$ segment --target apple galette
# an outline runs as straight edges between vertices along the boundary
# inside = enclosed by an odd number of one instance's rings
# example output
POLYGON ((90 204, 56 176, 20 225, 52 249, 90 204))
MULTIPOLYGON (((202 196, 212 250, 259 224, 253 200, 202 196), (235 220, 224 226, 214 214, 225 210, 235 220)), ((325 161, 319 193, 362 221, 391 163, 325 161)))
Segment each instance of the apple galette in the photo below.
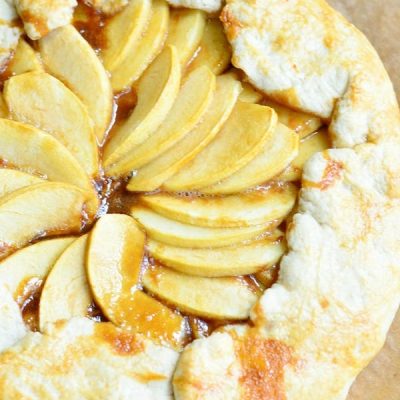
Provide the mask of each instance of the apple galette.
POLYGON ((73 0, 1 0, 0 197, 0 399, 42 399, 313 400, 345 399, 351 383, 381 347, 400 299, 400 243, 396 234, 400 213, 400 114, 391 83, 375 51, 362 34, 322 0, 191 0, 93 0, 77 3, 73 0))

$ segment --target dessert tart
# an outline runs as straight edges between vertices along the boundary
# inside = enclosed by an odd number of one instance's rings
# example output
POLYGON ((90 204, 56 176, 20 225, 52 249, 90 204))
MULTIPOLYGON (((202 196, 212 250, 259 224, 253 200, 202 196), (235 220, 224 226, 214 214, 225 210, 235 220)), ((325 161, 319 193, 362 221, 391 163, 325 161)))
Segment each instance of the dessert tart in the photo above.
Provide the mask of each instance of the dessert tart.
POLYGON ((0 0, 1 79, 0 116, 0 399, 144 399, 345 400, 350 384, 380 349, 400 300, 399 242, 396 234, 400 213, 400 113, 390 81, 378 56, 364 36, 322 0, 227 0, 89 0, 76 4, 75 0, 0 0))

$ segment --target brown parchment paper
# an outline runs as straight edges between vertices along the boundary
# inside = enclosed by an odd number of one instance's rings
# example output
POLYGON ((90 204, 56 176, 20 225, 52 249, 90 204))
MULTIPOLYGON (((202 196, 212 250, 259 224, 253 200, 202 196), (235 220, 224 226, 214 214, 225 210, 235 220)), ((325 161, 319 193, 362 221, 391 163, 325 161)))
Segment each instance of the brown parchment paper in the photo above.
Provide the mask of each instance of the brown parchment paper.
MULTIPOLYGON (((398 99, 400 99, 400 0, 328 0, 329 3, 341 12, 352 22, 365 33, 377 50, 383 60, 396 89, 398 99)), ((348 400, 400 400, 400 310, 399 310, 383 349, 367 368, 360 375, 352 387, 348 400)))

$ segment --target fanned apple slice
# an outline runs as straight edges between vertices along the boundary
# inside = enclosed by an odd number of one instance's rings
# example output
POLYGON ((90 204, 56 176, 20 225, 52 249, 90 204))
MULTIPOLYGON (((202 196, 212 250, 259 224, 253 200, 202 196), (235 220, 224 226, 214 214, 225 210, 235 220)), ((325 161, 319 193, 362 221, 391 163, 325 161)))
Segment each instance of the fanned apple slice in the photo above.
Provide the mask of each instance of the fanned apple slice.
POLYGON ((0 159, 11 167, 52 181, 56 181, 73 184, 88 191, 93 192, 93 188, 87 175, 77 161, 65 147, 50 135, 43 132, 31 126, 4 119, 0 119, 0 159))
POLYGON ((244 82, 243 84, 242 82, 243 88, 243 89, 239 97, 239 100, 244 102, 253 103, 259 103, 263 99, 263 95, 259 92, 254 89, 249 83, 244 82))
POLYGON ((134 206, 129 213, 143 226, 146 232, 149 237, 163 243, 177 246, 191 248, 220 247, 229 245, 251 239, 268 232, 275 228, 275 224, 271 224, 253 225, 248 227, 230 228, 211 228, 185 224, 163 216, 146 207, 134 206))
POLYGON ((142 260, 144 252, 145 236, 133 218, 125 215, 109 214, 99 220, 92 231, 90 237, 87 261, 87 267, 89 282, 95 299, 105 315, 118 326, 137 331, 155 339, 160 339, 174 346, 179 346, 183 337, 183 329, 184 323, 183 318, 154 299, 139 291, 138 286, 142 260))
POLYGON ((20 189, 0 198, 0 257, 4 257, 38 237, 59 235, 67 233, 71 234, 79 233, 86 218, 93 218, 93 210, 86 209, 91 199, 88 193, 74 186, 62 183, 45 182, 20 189))
POLYGON ((277 123, 276 113, 271 108, 254 104, 238 102, 225 124, 210 144, 192 160, 192 162, 163 184, 166 190, 175 191, 198 189, 219 182, 242 168, 253 159, 262 151, 270 133, 274 131, 277 123))
POLYGON ((86 254, 87 234, 76 240, 71 244, 66 249, 58 259, 51 270, 46 280, 41 294, 39 308, 39 317, 40 329, 43 333, 46 324, 55 322, 61 320, 68 320, 74 317, 83 317, 87 316, 89 307, 92 302, 92 297, 89 288, 86 275, 86 254))
POLYGON ((155 131, 165 118, 174 103, 179 91, 181 74, 179 62, 176 50, 173 46, 167 46, 145 72, 139 82, 137 90, 138 102, 133 112, 127 120, 118 129, 111 137, 106 144, 104 152, 105 166, 108 167, 120 159, 146 140, 155 131))
POLYGON ((0 169, 0 197, 1 197, 11 192, 27 186, 43 182, 42 179, 33 175, 22 172, 17 170, 9 169, 0 169))
POLYGON ((104 65, 110 72, 119 66, 129 53, 134 54, 150 19, 151 15, 151 0, 130 0, 130 3, 119 13, 112 17, 105 28, 106 46, 101 53, 104 65))
POLYGON ((41 72, 28 72, 11 78, 5 83, 4 92, 5 99, 13 119, 24 123, 28 123, 49 133, 61 142, 75 157, 84 168, 87 173, 92 176, 98 172, 98 149, 90 118, 85 107, 76 95, 58 80, 47 73, 41 72))
POLYGON ((290 165, 282 174, 277 177, 278 180, 289 181, 296 181, 301 179, 303 167, 306 161, 314 154, 318 152, 324 151, 330 147, 330 142, 329 137, 326 130, 323 129, 312 135, 307 137, 300 143, 298 156, 296 157, 290 165))
POLYGON ((161 50, 166 38, 168 30, 169 12, 169 6, 165 0, 154 0, 152 6, 152 15, 148 26, 134 52, 129 52, 121 63, 111 71, 111 80, 112 86, 115 92, 121 91, 131 86, 142 74, 151 63, 161 50))
POLYGON ((43 71, 43 67, 40 59, 35 51, 25 40, 21 38, 18 43, 18 45, 8 67, 8 72, 9 70, 11 76, 13 76, 32 71, 43 71))
POLYGON ((216 91, 214 97, 201 121, 197 124, 193 130, 171 148, 143 167, 136 171, 135 175, 131 177, 127 189, 133 191, 150 191, 157 188, 199 153, 202 149, 206 147, 215 136, 228 118, 235 104, 241 89, 241 84, 230 75, 224 75, 218 77, 216 81, 216 91))
POLYGON ((141 167, 151 161, 170 148, 187 134, 200 122, 213 98, 215 92, 216 78, 214 74, 206 67, 200 67, 189 74, 182 86, 174 103, 169 113, 163 122, 149 138, 145 142, 133 149, 114 165, 106 169, 107 173, 114 176, 126 175, 133 170, 141 167))
POLYGON ((253 241, 248 244, 210 249, 191 249, 172 246, 160 243, 150 238, 148 242, 148 251, 151 256, 165 265, 178 271, 191 275, 210 277, 220 277, 245 275, 255 273, 259 270, 277 263, 285 251, 285 244, 282 237, 273 236, 253 241))
POLYGON ((189 63, 199 46, 203 35, 206 23, 206 15, 203 11, 191 9, 175 9, 170 12, 169 32, 168 33, 167 44, 173 45, 177 48, 182 68, 184 68, 189 63))
POLYGON ((297 195, 297 189, 293 184, 281 186, 274 186, 256 191, 223 197, 194 197, 174 196, 163 193, 151 195, 143 195, 139 196, 140 202, 146 205, 155 211, 167 217, 181 222, 200 226, 217 227, 223 228, 230 227, 240 227, 263 224, 277 220, 282 220, 291 210, 295 203, 297 195))
POLYGON ((60 80, 79 97, 86 107, 94 124, 94 131, 100 143, 102 142, 107 129, 110 122, 113 104, 113 96, 109 78, 101 62, 98 58, 95 52, 72 25, 67 25, 53 31, 39 41, 42 59, 48 71, 60 80))
POLYGON ((262 103, 274 109, 278 116, 279 122, 280 122, 296 132, 300 137, 301 139, 314 132, 318 130, 322 125, 321 119, 312 115, 299 111, 292 110, 273 101, 265 99, 262 103))
POLYGON ((143 283, 145 288, 160 298, 174 305, 183 311, 201 317, 215 319, 243 320, 249 317, 250 310, 257 300, 259 296, 255 291, 240 278, 207 278, 187 275, 164 267, 151 267, 145 273, 143 277, 143 283))
POLYGON ((199 45, 200 49, 198 53, 190 64, 188 68, 192 70, 200 66, 207 65, 214 74, 218 75, 225 71, 231 60, 231 48, 226 38, 222 24, 218 19, 213 18, 207 20, 203 35, 199 45))
POLYGON ((14 296, 16 301, 18 296, 23 290, 25 285, 34 279, 43 281, 62 252, 76 239, 72 237, 66 237, 42 241, 22 249, 16 252, 4 260, 0 262, 0 281, 1 285, 5 285, 14 296))
POLYGON ((247 189, 266 182, 283 171, 293 160, 298 155, 299 141, 299 136, 284 125, 279 123, 265 144, 262 152, 245 166, 234 174, 222 181, 212 186, 200 189, 201 192, 209 194, 226 194, 237 193, 247 189))

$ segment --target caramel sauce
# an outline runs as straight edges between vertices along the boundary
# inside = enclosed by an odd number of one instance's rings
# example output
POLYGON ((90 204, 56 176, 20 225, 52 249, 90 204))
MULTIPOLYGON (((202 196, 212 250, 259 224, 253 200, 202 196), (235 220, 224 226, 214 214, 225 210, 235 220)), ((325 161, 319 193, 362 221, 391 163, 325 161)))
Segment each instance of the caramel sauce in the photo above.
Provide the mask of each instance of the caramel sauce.
POLYGON ((26 325, 30 330, 35 332, 39 330, 39 304, 40 298, 44 283, 42 279, 31 277, 21 283, 18 288, 15 294, 15 297, 21 311, 22 317, 26 325))
POLYGON ((104 29, 109 18, 109 17, 85 4, 84 1, 80 1, 75 11, 73 23, 75 27, 80 33, 88 42, 96 52, 99 52, 107 46, 107 42, 105 33, 104 29))

